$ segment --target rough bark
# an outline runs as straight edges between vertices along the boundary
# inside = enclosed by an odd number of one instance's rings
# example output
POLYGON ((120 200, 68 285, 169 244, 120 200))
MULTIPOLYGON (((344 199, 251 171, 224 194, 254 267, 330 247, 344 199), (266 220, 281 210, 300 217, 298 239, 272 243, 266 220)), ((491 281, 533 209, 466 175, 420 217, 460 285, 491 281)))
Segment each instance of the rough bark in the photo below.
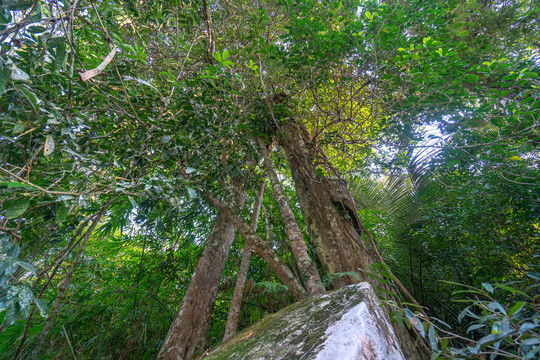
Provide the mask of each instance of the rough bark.
MULTIPOLYGON (((179 310, 168 332, 157 358, 165 360, 189 360, 204 342, 214 308, 220 282, 235 235, 235 228, 232 222, 220 211, 216 218, 211 232, 206 242, 205 246, 179 310)), ((239 208, 244 204, 245 192, 237 202, 239 208)))
POLYGON ((207 194, 207 199, 232 221, 242 237, 255 254, 259 255, 263 260, 267 262, 270 267, 288 289, 296 300, 304 298, 307 294, 301 283, 287 266, 272 249, 271 245, 265 242, 258 236, 256 232, 252 230, 245 220, 233 213, 226 204, 220 200, 207 194))
MULTIPOLYGON (((246 241, 244 248, 242 257, 233 294, 231 301, 227 322, 223 339, 225 341, 236 333, 246 281, 251 255, 251 251, 246 241)), ((263 180, 253 211, 250 225, 253 230, 256 231, 263 198, 265 185, 263 180)))
POLYGON ((292 252, 304 283, 309 295, 317 295, 325 292, 324 288, 316 267, 309 256, 307 247, 297 222, 293 214, 278 177, 271 162, 266 146, 261 142, 259 142, 259 147, 264 159, 265 164, 268 176, 270 180, 275 198, 285 227, 286 233, 290 243, 292 252))
MULTIPOLYGON (((301 208, 309 232, 322 265, 328 273, 358 272, 363 279, 368 280, 367 276, 362 270, 368 270, 375 260, 368 246, 362 242, 358 227, 352 215, 350 200, 343 194, 343 183, 319 175, 316 170, 315 161, 315 149, 309 147, 304 138, 305 131, 299 126, 291 125, 284 127, 285 132, 282 145, 286 152, 301 208)), ((353 276, 342 276, 333 280, 334 286, 339 287, 358 282, 353 276)))
MULTIPOLYGON (((317 148, 311 145, 306 129, 299 125, 289 124, 284 127, 282 145, 286 152, 304 219, 320 260, 325 270, 331 273, 356 272, 376 290, 383 287, 378 281, 368 277, 366 272, 377 260, 375 251, 370 244, 364 244, 361 238, 361 225, 357 222, 353 204, 344 182, 322 176, 317 173, 315 160, 317 148)), ((426 359, 426 353, 421 347, 417 346, 414 336, 405 329, 398 329, 397 324, 392 324, 398 336, 401 347, 405 354, 407 359, 426 359)), ((333 280, 334 287, 340 287, 358 282, 353 276, 343 276, 333 280)))

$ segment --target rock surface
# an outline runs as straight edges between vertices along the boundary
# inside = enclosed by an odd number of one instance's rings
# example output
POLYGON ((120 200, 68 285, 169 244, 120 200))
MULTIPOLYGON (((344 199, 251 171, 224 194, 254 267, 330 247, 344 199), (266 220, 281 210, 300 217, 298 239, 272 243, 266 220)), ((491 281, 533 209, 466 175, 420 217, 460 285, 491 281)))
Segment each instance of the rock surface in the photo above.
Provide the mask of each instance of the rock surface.
POLYGON ((305 299, 266 317, 259 322, 239 333, 207 355, 202 359, 209 360, 241 359, 246 360, 301 360, 405 360, 392 327, 387 316, 382 309, 372 289, 367 282, 345 287, 324 295, 305 299))

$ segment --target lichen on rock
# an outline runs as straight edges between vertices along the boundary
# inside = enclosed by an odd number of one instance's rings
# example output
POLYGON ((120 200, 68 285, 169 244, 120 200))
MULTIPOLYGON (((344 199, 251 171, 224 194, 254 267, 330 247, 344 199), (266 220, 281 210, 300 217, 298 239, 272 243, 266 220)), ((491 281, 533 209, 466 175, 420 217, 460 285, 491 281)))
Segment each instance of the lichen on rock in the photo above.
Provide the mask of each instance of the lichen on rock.
POLYGON ((265 359, 284 360, 314 359, 319 360, 353 360, 405 360, 387 316, 381 308, 376 296, 367 282, 342 288, 330 293, 305 299, 266 317, 257 323, 241 332, 202 358, 208 360, 244 359, 249 360, 265 359))

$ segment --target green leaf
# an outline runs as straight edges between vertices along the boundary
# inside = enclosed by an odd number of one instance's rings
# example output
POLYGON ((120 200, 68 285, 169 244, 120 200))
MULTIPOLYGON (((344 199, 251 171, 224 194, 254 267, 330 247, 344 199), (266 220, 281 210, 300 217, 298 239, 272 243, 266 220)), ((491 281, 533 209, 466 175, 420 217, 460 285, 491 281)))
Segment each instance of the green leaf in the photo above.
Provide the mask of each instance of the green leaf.
POLYGON ((447 338, 443 338, 445 339, 442 339, 441 345, 441 349, 443 352, 446 351, 446 350, 448 346, 449 340, 447 338))
POLYGON ((47 318, 48 314, 48 308, 44 301, 40 300, 42 299, 34 298, 35 303, 39 310, 42 317, 47 318))
POLYGON ((479 340, 478 340, 477 344, 476 349, 481 349, 479 348, 483 345, 488 345, 492 344, 501 339, 505 337, 507 335, 501 334, 490 334, 486 336, 485 336, 479 340))
POLYGON ((468 82, 475 83, 479 82, 479 76, 473 74, 469 74, 471 75, 468 75, 466 79, 468 82))
POLYGON ((428 337, 430 344, 431 348, 433 351, 437 351, 438 349, 438 342, 434 326, 430 324, 429 326, 428 333, 428 337))
POLYGON ((31 33, 42 33, 48 29, 42 26, 30 26, 26 29, 31 33))
POLYGON ((458 316, 458 322, 461 323, 461 322, 466 315, 468 315, 470 306, 467 307, 461 311, 459 315, 458 316))
POLYGON ((27 187, 31 187, 28 185, 23 183, 15 182, 2 182, 1 184, 0 182, 0 186, 4 186, 8 188, 14 188, 27 187))
POLYGON ((535 79, 538 78, 538 73, 532 72, 526 72, 523 74, 523 78, 531 78, 535 79))
POLYGON ((56 71, 62 70, 65 66, 67 62, 67 53, 65 45, 59 45, 56 51, 56 57, 54 63, 54 67, 56 71))
POLYGON ((20 217, 27 209, 29 205, 30 201, 30 199, 26 197, 22 197, 14 202, 7 210, 5 216, 8 219, 14 219, 20 217))
POLYGON ((35 2, 31 0, 3 0, 1 4, 0 5, 0 9, 5 9, 11 11, 21 11, 29 9, 33 4, 35 2))
POLYGON ((540 337, 532 337, 534 338, 529 338, 522 341, 521 343, 522 347, 523 345, 528 346, 533 345, 540 344, 540 337))
POLYGON ((516 315, 522 310, 526 303, 524 302, 518 302, 512 306, 508 312, 508 316, 512 317, 514 314, 516 315))
POLYGON ((19 123, 16 123, 13 128, 12 131, 13 134, 19 134, 23 132, 25 128, 23 124, 19 123))
POLYGON ((365 14, 365 15, 368 19, 372 20, 372 15, 370 11, 366 11, 365 14))
POLYGON ((16 66, 12 64, 11 67, 11 72, 10 76, 11 80, 16 81, 28 81, 30 77, 29 76, 28 74, 16 66))
POLYGON ((505 310, 500 303, 496 301, 492 301, 487 304, 488 308, 492 310, 493 311, 498 311, 505 315, 506 315, 506 311, 505 310))
POLYGON ((512 292, 513 293, 517 293, 524 296, 528 298, 530 298, 527 294, 522 291, 519 290, 514 288, 507 285, 501 284, 495 284, 495 287, 512 292))
POLYGON ((39 110, 39 105, 41 102, 33 92, 25 86, 18 86, 17 88, 26 96, 29 101, 31 106, 34 111, 35 115, 36 113, 36 116, 39 110))
POLYGON ((69 210, 69 208, 65 206, 62 206, 56 210, 56 215, 58 222, 62 222, 67 217, 69 210))
POLYGON ((17 261, 17 265, 18 265, 30 272, 35 273, 36 271, 35 267, 32 265, 23 261, 17 261))
POLYGON ((425 337, 425 331, 422 322, 412 313, 413 312, 406 308, 405 307, 404 311, 407 318, 410 324, 415 327, 422 337, 425 337))
POLYGON ((8 24, 12 21, 12 17, 10 12, 9 11, 4 9, 0 9, 0 24, 4 24, 2 25, 0 25, 0 30, 3 30, 7 28, 7 24, 8 24))
POLYGON ((46 44, 47 48, 52 49, 50 48, 55 48, 57 47, 65 44, 66 38, 64 37, 55 37, 47 40, 46 44))
POLYGON ((223 52, 222 59, 224 62, 229 56, 229 52, 228 50, 224 50, 223 52))
POLYGON ((482 328, 486 327, 485 326, 484 324, 474 324, 470 326, 469 326, 466 331, 468 334, 471 331, 476 330, 482 328))
POLYGON ((538 272, 529 272, 531 273, 527 273, 527 276, 536 280, 540 280, 540 273, 538 272))
POLYGON ((534 324, 535 323, 525 322, 520 327, 519 332, 521 333, 526 332, 530 330, 538 328, 540 325, 534 324))
POLYGON ((484 289, 491 293, 493 293, 494 290, 492 285, 488 283, 482 283, 482 287, 484 287, 484 289))
POLYGON ((47 135, 45 139, 44 148, 43 153, 44 151, 44 156, 48 157, 49 156, 53 153, 55 147, 55 143, 53 138, 49 135, 47 135))
POLYGON ((503 329, 503 326, 501 321, 495 321, 492 326, 491 334, 501 334, 503 329))
POLYGON ((10 76, 8 72, 9 72, 9 70, 5 68, 0 67, 0 95, 2 95, 5 90, 7 85, 7 81, 10 76))
POLYGON ((18 303, 14 303, 11 307, 8 308, 6 313, 5 316, 3 326, 8 327, 12 325, 19 319, 20 315, 20 306, 18 303))
POLYGON ((219 62, 222 62, 222 55, 218 52, 217 51, 213 53, 213 57, 219 62))
POLYGON ((532 349, 528 352, 525 355, 524 360, 531 360, 535 358, 536 356, 540 351, 540 346, 536 346, 538 347, 532 347, 532 349))

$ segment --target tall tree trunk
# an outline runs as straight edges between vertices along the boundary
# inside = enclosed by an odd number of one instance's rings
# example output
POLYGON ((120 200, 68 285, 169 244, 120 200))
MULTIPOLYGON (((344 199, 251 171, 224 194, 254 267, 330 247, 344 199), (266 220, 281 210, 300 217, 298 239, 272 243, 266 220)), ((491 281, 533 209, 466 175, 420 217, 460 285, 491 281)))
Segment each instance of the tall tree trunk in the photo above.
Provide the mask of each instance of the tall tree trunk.
POLYGON ((263 156, 268 175, 270 180, 275 198, 285 227, 286 233, 291 245, 291 249, 302 278, 309 295, 317 295, 325 292, 324 288, 316 267, 309 256, 307 247, 299 227, 290 207, 287 196, 286 197, 280 182, 271 162, 266 146, 261 142, 259 142, 259 147, 263 156))
MULTIPOLYGON (((235 228, 233 224, 221 210, 219 212, 214 222, 213 228, 206 242, 205 246, 179 310, 168 332, 158 355, 157 359, 170 360, 189 360, 204 342, 214 308, 220 282, 235 235, 235 228)), ((236 203, 238 208, 242 208, 245 198, 245 192, 236 203)))
POLYGON ((250 249, 268 263, 269 267, 274 271, 279 278, 288 289, 297 301, 308 295, 300 282, 284 262, 279 257, 274 251, 271 246, 260 238, 255 231, 252 230, 245 220, 233 213, 227 205, 220 200, 209 195, 205 197, 233 222, 243 239, 247 242, 250 249))
MULTIPOLYGON (((251 255, 251 251, 246 241, 245 243, 243 253, 231 302, 223 340, 225 341, 236 333, 243 296, 251 255)), ((260 188, 253 211, 250 225, 253 230, 256 231, 263 198, 265 185, 263 180, 260 188)))
MULTIPOLYGON (((369 244, 365 244, 360 237, 362 225, 357 222, 355 207, 343 181, 331 179, 317 174, 315 160, 317 149, 311 146, 307 130, 300 125, 289 124, 284 127, 282 145, 286 152, 300 205, 311 237, 322 265, 329 273, 352 272, 358 272, 364 281, 370 282, 373 288, 377 290, 385 287, 379 281, 369 278, 366 273, 377 260, 375 249, 369 244)), ((414 335, 404 327, 400 328, 394 323, 392 324, 398 336, 401 347, 408 359, 425 359, 427 354, 422 347, 418 345, 414 335)), ((357 282, 356 278, 349 276, 344 276, 333 279, 334 287, 340 287, 357 282)))
MULTIPOLYGON (((344 183, 317 174, 315 162, 316 148, 310 148, 310 143, 306 143, 307 131, 302 126, 290 124, 284 127, 285 132, 282 141, 282 145, 286 152, 301 208, 311 239, 315 246, 319 258, 324 268, 330 273, 359 272, 360 276, 367 280, 367 276, 362 270, 368 271, 371 265, 375 262, 375 258, 369 246, 363 243, 360 236, 360 230, 353 212, 353 205, 346 192, 344 183)), ((343 276, 333 279, 334 286, 339 287, 357 282, 353 276, 343 276)))

